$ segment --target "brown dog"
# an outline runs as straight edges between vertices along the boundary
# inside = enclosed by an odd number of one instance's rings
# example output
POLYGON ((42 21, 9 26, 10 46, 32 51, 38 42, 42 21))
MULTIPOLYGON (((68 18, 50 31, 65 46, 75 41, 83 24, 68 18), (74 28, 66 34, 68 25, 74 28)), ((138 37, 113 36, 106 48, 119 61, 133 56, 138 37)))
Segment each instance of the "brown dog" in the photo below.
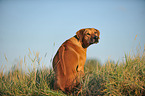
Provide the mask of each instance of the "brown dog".
POLYGON ((85 28, 87 29, 82 29, 78 31, 77 31, 75 36, 67 40, 61 45, 56 54, 53 60, 53 67, 55 74, 56 78, 55 79, 54 89, 60 89, 65 92, 71 92, 80 82, 80 78, 83 76, 84 72, 84 66, 86 59, 86 55, 87 47, 92 44, 97 43, 98 43, 100 33, 97 29, 91 28, 85 28))

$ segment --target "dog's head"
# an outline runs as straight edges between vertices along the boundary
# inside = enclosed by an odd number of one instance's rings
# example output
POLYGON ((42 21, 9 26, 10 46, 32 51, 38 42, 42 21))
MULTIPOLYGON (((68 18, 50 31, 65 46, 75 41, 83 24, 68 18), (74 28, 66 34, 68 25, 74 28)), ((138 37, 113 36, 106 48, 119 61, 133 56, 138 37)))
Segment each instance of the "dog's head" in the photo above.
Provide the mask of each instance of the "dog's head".
POLYGON ((77 37, 82 44, 83 47, 86 48, 90 45, 96 43, 98 43, 100 38, 100 36, 99 38, 100 34, 99 30, 92 28, 87 28, 85 29, 80 29, 80 30, 76 32, 77 37))

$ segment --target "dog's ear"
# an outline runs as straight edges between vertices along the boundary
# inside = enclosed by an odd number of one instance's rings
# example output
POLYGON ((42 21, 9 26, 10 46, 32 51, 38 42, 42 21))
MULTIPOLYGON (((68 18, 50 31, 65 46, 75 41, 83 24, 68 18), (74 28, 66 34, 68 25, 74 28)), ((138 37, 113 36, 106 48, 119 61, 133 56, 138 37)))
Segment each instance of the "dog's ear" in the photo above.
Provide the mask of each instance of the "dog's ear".
POLYGON ((80 30, 76 32, 77 37, 81 42, 84 34, 85 29, 80 29, 80 30))

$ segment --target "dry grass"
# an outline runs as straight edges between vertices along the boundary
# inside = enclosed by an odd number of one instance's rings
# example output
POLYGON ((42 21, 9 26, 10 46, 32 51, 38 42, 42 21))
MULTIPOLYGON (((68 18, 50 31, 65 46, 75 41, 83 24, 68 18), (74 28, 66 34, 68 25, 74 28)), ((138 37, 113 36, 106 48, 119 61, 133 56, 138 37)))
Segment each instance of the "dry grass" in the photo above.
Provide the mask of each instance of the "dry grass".
MULTIPOLYGON (((141 96, 145 94, 145 53, 143 53, 143 55, 138 54, 132 57, 130 56, 125 55, 125 60, 118 64, 118 63, 108 61, 103 65, 102 65, 96 60, 87 60, 86 64, 85 65, 85 79, 81 82, 83 87, 81 92, 78 94, 81 96, 87 96, 108 95, 124 95, 131 96, 129 95, 141 96)), ((27 61, 25 57, 22 61, 21 59, 19 63, 8 72, 3 72, 5 68, 3 67, 1 68, 0 75, 0 95, 44 95, 58 96, 65 95, 63 92, 59 91, 53 91, 54 74, 52 69, 47 68, 43 65, 40 69, 40 65, 42 64, 41 58, 39 58, 39 52, 35 53, 34 51, 34 56, 30 56, 33 54, 31 53, 28 55, 29 63, 25 62, 27 61), (31 69, 27 66, 28 64, 33 66, 33 69, 31 69)), ((76 92, 69 94, 71 95, 75 93, 76 92)))

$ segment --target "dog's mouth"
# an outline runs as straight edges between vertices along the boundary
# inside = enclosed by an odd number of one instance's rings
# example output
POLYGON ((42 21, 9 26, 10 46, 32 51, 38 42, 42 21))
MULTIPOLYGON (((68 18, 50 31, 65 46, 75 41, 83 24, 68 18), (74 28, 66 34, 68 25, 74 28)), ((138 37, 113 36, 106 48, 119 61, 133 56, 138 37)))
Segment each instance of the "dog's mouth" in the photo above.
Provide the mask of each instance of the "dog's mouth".
POLYGON ((98 36, 96 36, 92 38, 89 43, 91 46, 91 44, 95 44, 96 42, 96 44, 100 42, 99 41, 98 38, 99 40, 98 36))
POLYGON ((98 41, 94 41, 96 42, 91 42, 88 44, 92 45, 90 44, 96 44, 100 42, 98 41))

